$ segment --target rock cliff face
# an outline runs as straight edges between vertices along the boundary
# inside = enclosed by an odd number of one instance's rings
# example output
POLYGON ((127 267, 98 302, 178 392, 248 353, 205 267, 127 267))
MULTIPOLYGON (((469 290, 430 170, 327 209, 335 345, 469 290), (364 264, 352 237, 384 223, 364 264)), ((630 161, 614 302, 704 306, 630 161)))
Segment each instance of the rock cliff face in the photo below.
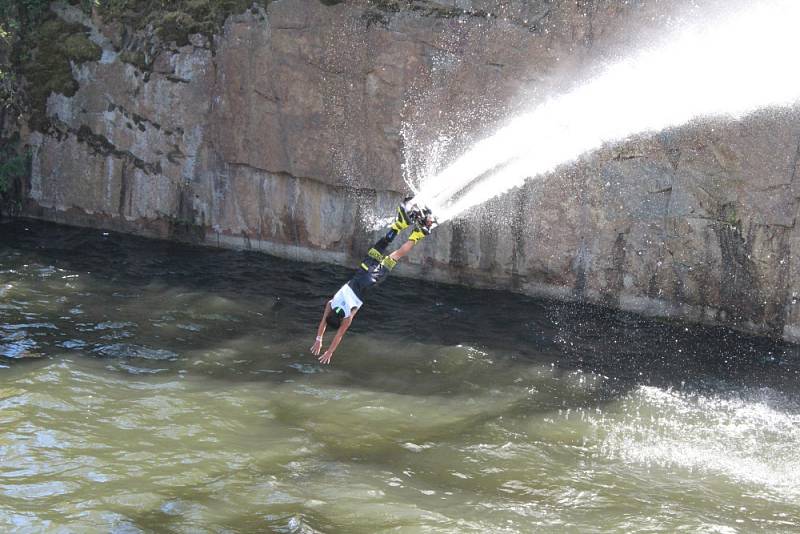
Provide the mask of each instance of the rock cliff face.
MULTIPOLYGON (((53 6, 63 18, 92 27, 92 40, 103 49, 102 59, 72 66, 80 89, 71 97, 51 93, 46 108, 54 128, 24 133, 35 154, 24 213, 45 219, 260 250, 296 259, 353 264, 374 237, 375 219, 390 214, 407 189, 402 171, 412 174, 421 154, 444 134, 454 151, 531 102, 568 87, 571 73, 586 72, 638 42, 667 17, 657 0, 632 2, 606 0, 506 2, 502 1, 321 3, 317 0, 279 0, 231 17, 213 40, 195 34, 188 45, 159 47, 144 66, 121 61, 135 39, 121 35, 119 27, 58 3, 53 6)), ((792 340, 800 340, 800 261, 800 230, 796 225, 799 204, 800 108, 766 111, 735 122, 706 122, 626 141, 487 203, 464 218, 444 224, 397 270, 402 275, 588 301, 644 313, 715 323, 792 340)))

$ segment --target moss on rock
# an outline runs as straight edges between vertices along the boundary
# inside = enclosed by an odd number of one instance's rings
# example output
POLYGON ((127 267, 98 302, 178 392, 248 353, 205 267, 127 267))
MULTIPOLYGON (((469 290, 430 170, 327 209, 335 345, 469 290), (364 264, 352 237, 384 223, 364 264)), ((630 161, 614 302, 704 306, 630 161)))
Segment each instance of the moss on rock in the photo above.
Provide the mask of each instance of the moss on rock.
MULTIPOLYGON (((24 76, 28 103, 31 114, 30 126, 43 131, 49 127, 46 111, 47 98, 53 92, 73 96, 79 85, 72 75, 72 64, 99 60, 103 50, 88 38, 88 31, 83 25, 67 23, 43 7, 34 19, 30 17, 14 53, 12 70, 24 76)), ((129 31, 136 32, 150 28, 161 43, 175 43, 179 46, 188 44, 190 35, 200 33, 209 37, 218 32, 229 15, 242 13, 256 5, 266 6, 270 0, 180 0, 168 2, 164 0, 70 0, 71 4, 86 8, 93 4, 100 16, 108 21, 118 21, 129 31)), ((134 40, 138 46, 121 51, 121 60, 132 64, 143 70, 147 69, 147 56, 141 40, 134 40)), ((42 6, 46 6, 46 2, 39 2, 42 6)))
POLYGON ((31 126, 41 130, 46 129, 48 122, 46 118, 46 104, 48 96, 54 92, 71 96, 76 92, 78 85, 72 74, 71 62, 80 63, 99 60, 102 54, 101 48, 89 40, 86 29, 80 25, 67 23, 53 15, 24 37, 15 57, 15 62, 18 70, 25 77, 29 104, 31 108, 31 126))
POLYGON ((101 47, 89 40, 87 36, 83 33, 72 33, 64 40, 64 51, 67 58, 76 63, 80 63, 99 60, 102 53, 101 47))
POLYGON ((141 30, 151 25, 157 36, 166 43, 175 42, 179 47, 188 43, 190 35, 199 33, 210 37, 219 31, 228 16, 244 12, 255 5, 266 6, 270 0, 180 0, 172 2, 166 2, 159 0, 101 0, 97 7, 101 16, 108 21, 117 20, 131 27, 134 31, 141 30))
POLYGON ((142 51, 136 50, 126 50, 121 52, 119 57, 121 61, 128 63, 137 67, 140 71, 144 71, 148 69, 148 65, 146 56, 142 51))
POLYGON ((188 36, 195 33, 202 33, 202 24, 197 22, 190 14, 179 11, 172 11, 166 13, 161 17, 159 26, 156 30, 159 37, 166 42, 174 42, 179 46, 183 46, 189 42, 188 36))

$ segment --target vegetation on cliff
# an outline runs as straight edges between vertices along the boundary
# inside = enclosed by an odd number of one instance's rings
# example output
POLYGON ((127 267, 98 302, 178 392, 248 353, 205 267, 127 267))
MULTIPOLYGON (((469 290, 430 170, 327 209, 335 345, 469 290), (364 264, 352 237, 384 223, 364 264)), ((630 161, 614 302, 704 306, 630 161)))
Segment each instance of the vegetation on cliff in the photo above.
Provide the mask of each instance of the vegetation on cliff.
MULTIPOLYGON (((21 145, 19 131, 19 116, 28 107, 20 76, 20 53, 25 43, 29 42, 32 33, 46 17, 49 3, 43 0, 0 0, 0 210, 13 212, 19 209, 25 180, 30 173, 30 152, 21 145)), ((68 43, 60 43, 64 48, 75 45, 74 40, 68 43)))
POLYGON ((45 115, 47 98, 52 93, 60 93, 71 97, 78 90, 78 83, 73 77, 71 65, 89 61, 99 60, 101 56, 101 48, 88 39, 86 29, 78 24, 69 24, 54 16, 51 16, 25 37, 25 45, 18 50, 15 62, 27 82, 26 90, 30 101, 31 111, 31 127, 43 130, 47 121, 45 115))
POLYGON ((19 153, 16 146, 18 139, 12 138, 0 145, 0 199, 2 199, 2 194, 6 193, 12 186, 14 181, 27 175, 30 159, 30 154, 26 152, 19 153))
MULTIPOLYGON (((81 25, 68 23, 57 17, 49 8, 50 2, 42 0, 0 0, 0 35, 8 52, 6 60, 0 68, 4 82, 0 95, 4 109, 10 107, 16 112, 27 111, 30 115, 29 124, 34 129, 47 130, 48 122, 45 111, 48 96, 54 92, 72 96, 79 86, 72 74, 72 65, 88 61, 98 60, 101 56, 101 49, 89 39, 87 29, 81 25), (20 83, 20 74, 25 83, 20 83)), ((91 7, 91 2, 83 1, 82 6, 87 9, 91 7)))
POLYGON ((106 21, 119 21, 126 27, 136 31, 151 29, 160 40, 166 43, 174 42, 179 46, 187 44, 189 35, 196 34, 203 34, 209 37, 218 32, 227 17, 232 14, 242 13, 255 5, 266 6, 270 0, 177 0, 173 1, 157 0, 95 0, 97 13, 106 21))
MULTIPOLYGON (((0 105, 5 110, 29 113, 29 127, 46 132, 50 125, 46 115, 46 101, 51 92, 72 96, 79 86, 72 73, 72 65, 101 59, 102 49, 90 40, 87 28, 79 24, 65 22, 52 11, 48 0, 0 0, 0 105)), ((188 43, 189 35, 198 33, 210 36, 218 32, 225 20, 230 14, 243 12, 257 4, 266 5, 269 0, 117 0, 70 0, 71 4, 79 6, 88 14, 93 14, 108 23, 120 23, 128 35, 140 33, 145 39, 135 40, 139 43, 155 40, 163 46, 174 43, 180 46, 188 43)), ((148 68, 148 56, 135 45, 120 51, 121 59, 143 69, 148 68)))

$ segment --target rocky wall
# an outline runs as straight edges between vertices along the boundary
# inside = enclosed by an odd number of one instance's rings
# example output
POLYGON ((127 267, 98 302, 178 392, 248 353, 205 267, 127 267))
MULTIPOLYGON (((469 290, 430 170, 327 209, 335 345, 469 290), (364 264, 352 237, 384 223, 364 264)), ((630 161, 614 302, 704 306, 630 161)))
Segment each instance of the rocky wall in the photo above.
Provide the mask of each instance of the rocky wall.
MULTIPOLYGON (((280 0, 228 18, 220 34, 211 39, 195 34, 186 46, 169 45, 147 50, 149 63, 123 62, 147 36, 121 36, 119 26, 56 3, 60 16, 92 28, 91 38, 103 49, 102 59, 72 66, 79 88, 73 96, 51 94, 46 107, 52 126, 47 132, 23 132, 34 158, 24 214, 34 217, 226 246, 250 248, 301 260, 355 264, 375 235, 375 229, 408 190, 403 177, 417 173, 438 146, 447 157, 522 108, 570 86, 576 72, 589 72, 640 42, 676 12, 678 1, 667 13, 659 1, 365 2, 322 3, 317 0, 280 0)), ((642 313, 715 323, 796 341, 800 338, 800 266, 794 253, 799 250, 797 169, 800 150, 800 108, 764 111, 737 121, 707 121, 613 145, 483 205, 463 218, 444 224, 396 270, 401 275, 591 302, 642 313)))

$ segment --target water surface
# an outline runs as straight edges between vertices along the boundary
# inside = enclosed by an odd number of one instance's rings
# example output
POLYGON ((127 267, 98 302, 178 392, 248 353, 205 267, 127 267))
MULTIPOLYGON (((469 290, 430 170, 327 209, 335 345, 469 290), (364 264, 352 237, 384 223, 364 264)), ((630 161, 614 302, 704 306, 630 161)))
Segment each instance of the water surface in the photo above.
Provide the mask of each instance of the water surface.
POLYGON ((796 348, 719 329, 649 321, 630 315, 491 292, 391 278, 362 310, 330 366, 320 366, 308 352, 324 302, 349 276, 346 269, 281 260, 254 253, 210 249, 28 221, 0 223, 0 530, 20 532, 581 532, 800 532, 800 359, 796 348))

